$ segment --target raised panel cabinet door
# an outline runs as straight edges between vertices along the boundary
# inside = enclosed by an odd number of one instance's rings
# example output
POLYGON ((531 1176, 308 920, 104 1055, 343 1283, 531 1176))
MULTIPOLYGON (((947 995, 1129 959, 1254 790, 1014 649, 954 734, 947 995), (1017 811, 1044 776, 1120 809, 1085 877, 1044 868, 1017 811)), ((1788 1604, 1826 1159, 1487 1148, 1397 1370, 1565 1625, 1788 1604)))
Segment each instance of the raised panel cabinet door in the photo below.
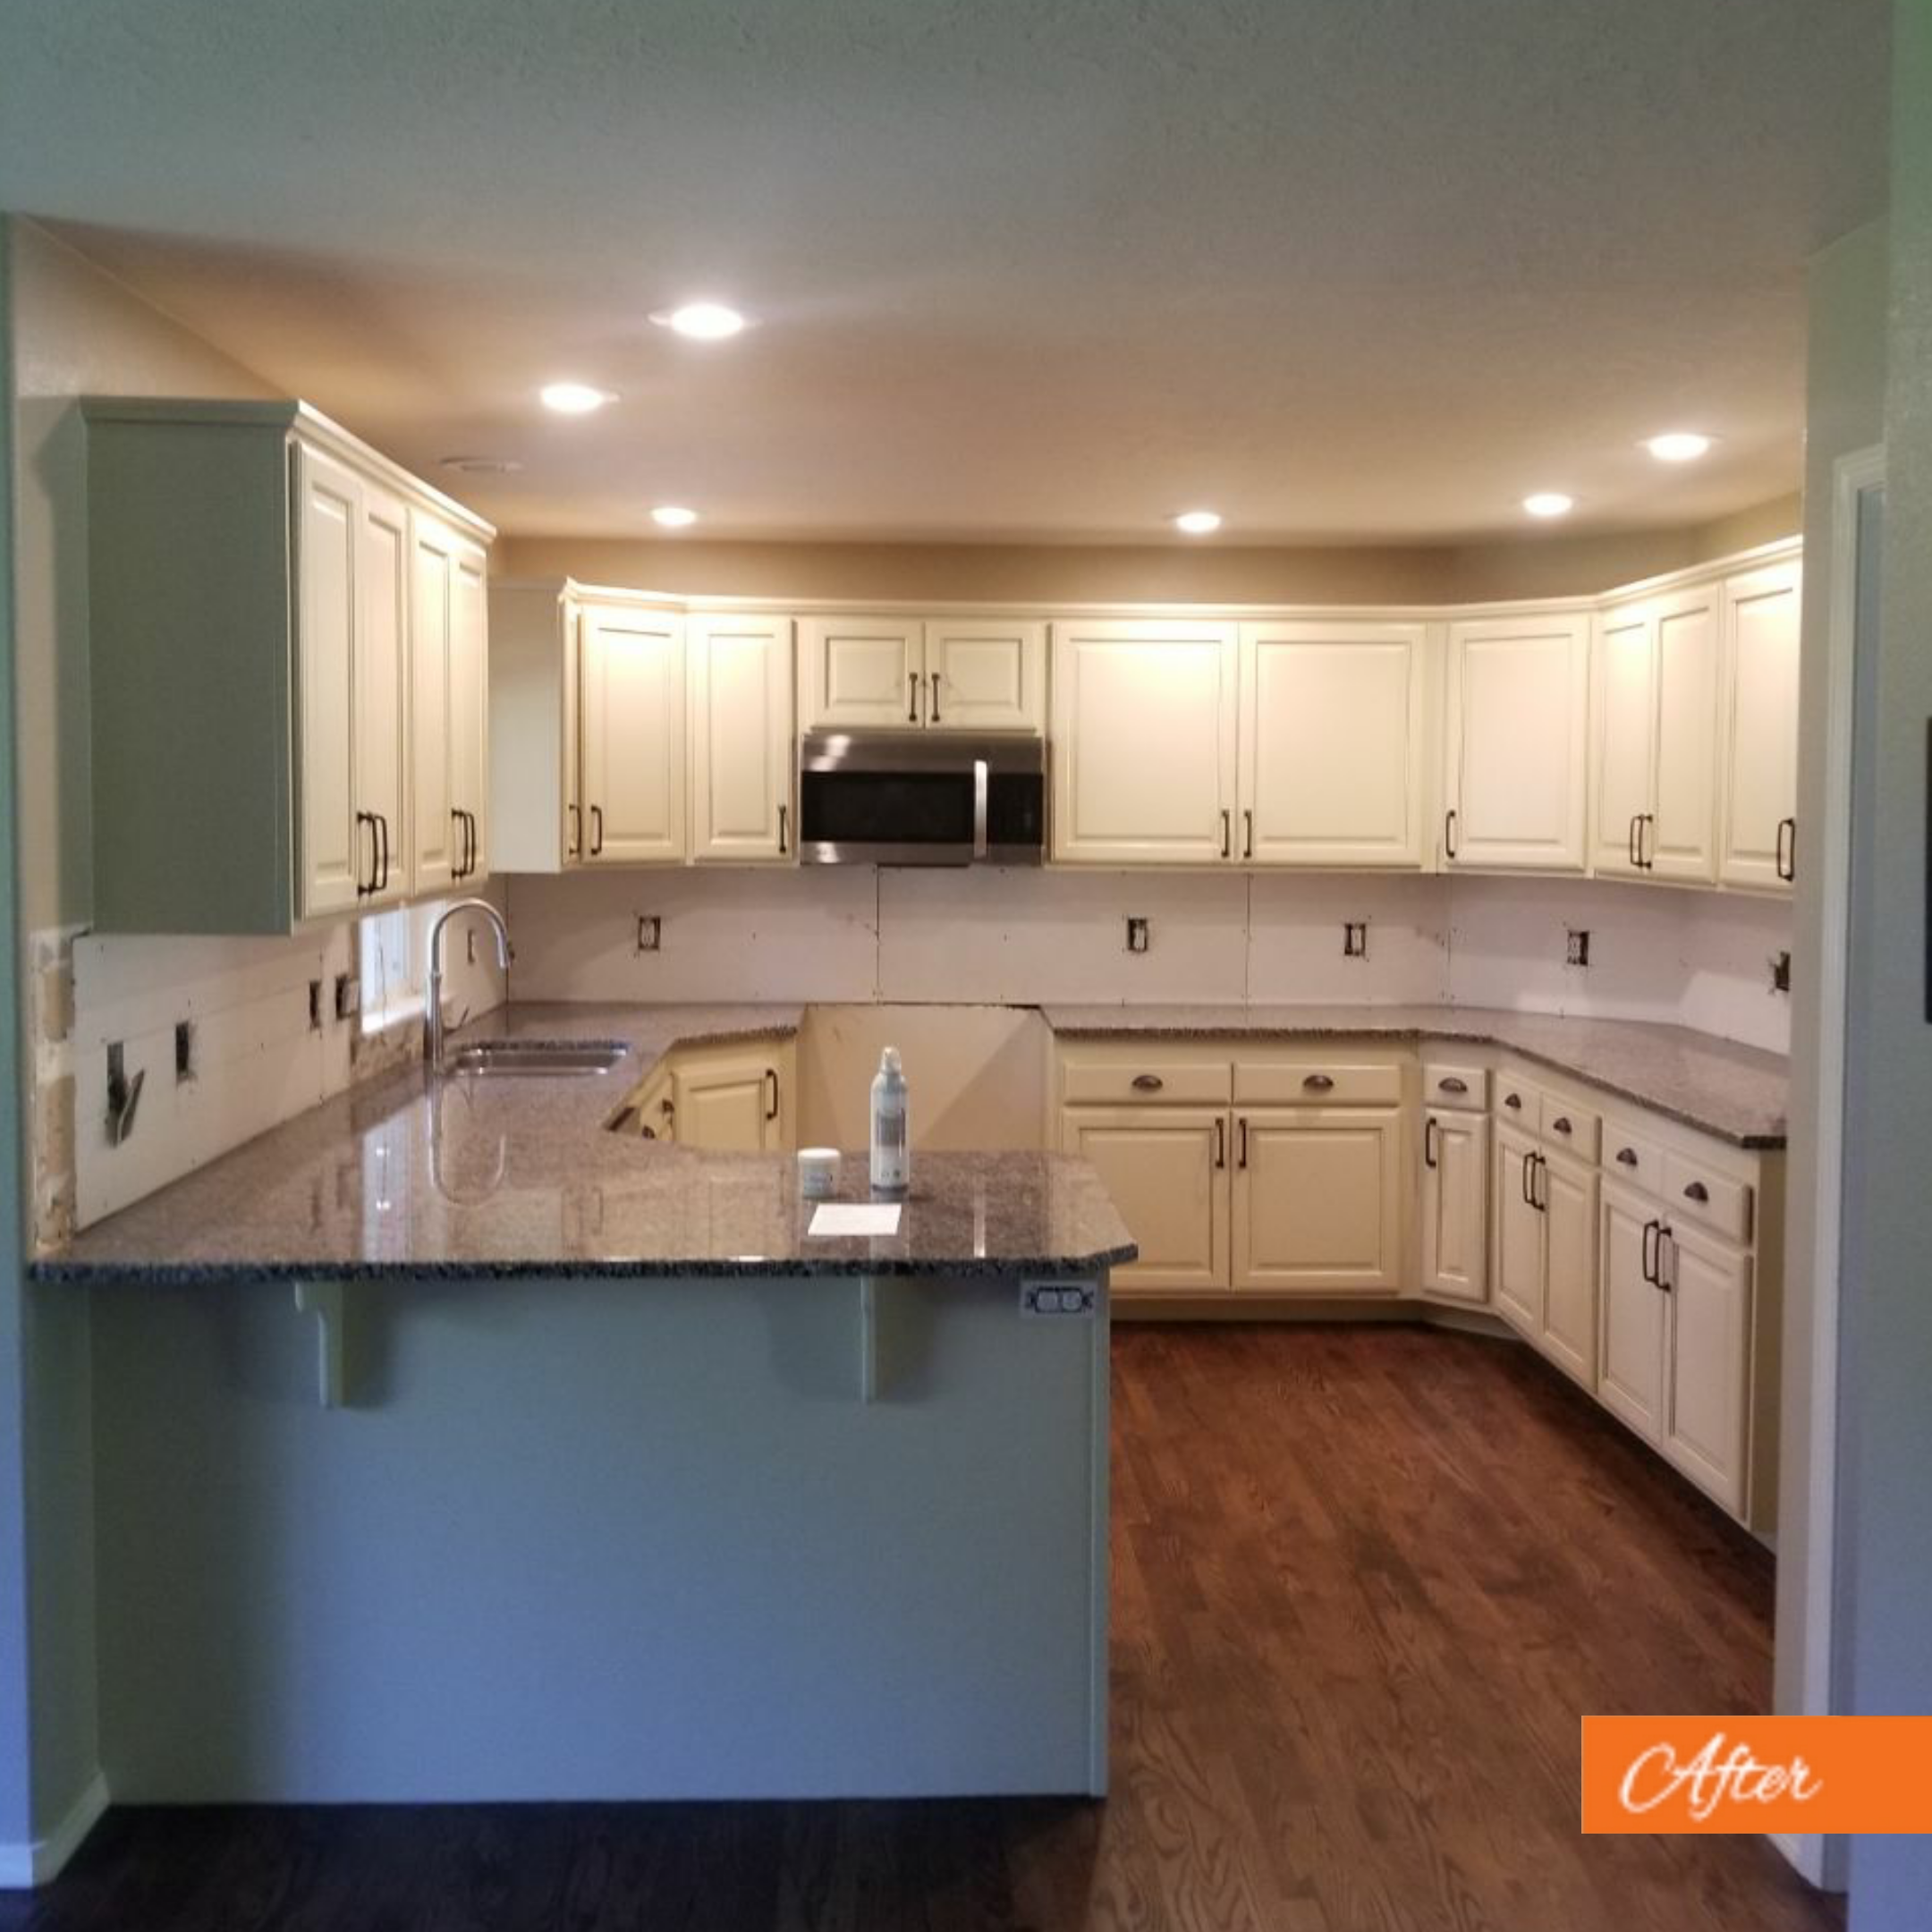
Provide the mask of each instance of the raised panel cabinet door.
POLYGON ((794 856, 792 652, 792 622, 784 617, 705 614, 687 618, 687 663, 691 692, 691 850, 694 860, 716 861, 779 861, 794 856))
POLYGON ((682 619, 673 614, 592 604, 584 610, 581 678, 582 835, 586 864, 677 861, 685 856, 684 771, 685 726, 682 619))
POLYGON ((1725 884, 1788 891, 1795 841, 1801 566, 1794 561, 1741 574, 1724 583, 1722 607, 1724 678, 1723 805, 1719 876, 1725 884))
POLYGON ((1640 875, 1641 869, 1640 838, 1648 828, 1644 819, 1652 809, 1657 700, 1655 614, 1649 605, 1640 604, 1606 612, 1598 621, 1596 638, 1597 731, 1590 858, 1593 869, 1600 874, 1640 875))
POLYGON ((1546 1153, 1538 1171, 1537 1191, 1545 1223, 1545 1284, 1543 1319, 1539 1341, 1545 1353, 1586 1386, 1595 1389, 1597 1360, 1599 1179, 1596 1168, 1557 1153, 1546 1153))
POLYGON ((1222 1110, 1155 1106, 1140 1107, 1069 1107, 1061 1112, 1061 1147, 1093 1165, 1140 1249, 1139 1259, 1112 1271, 1113 1284, 1124 1290, 1213 1291, 1229 1287, 1229 1116, 1222 1110))
POLYGON ((469 850, 458 855, 462 879, 479 879, 487 874, 489 810, 487 588, 486 555, 480 546, 459 539, 452 562, 451 759, 453 805, 463 813, 469 850))
POLYGON ((1660 1208, 1647 1197, 1610 1181, 1602 1186, 1601 1228, 1601 1318, 1596 1394, 1604 1404, 1650 1444, 1658 1444, 1663 1436, 1668 1304, 1665 1292, 1646 1275, 1654 1272, 1662 1218, 1660 1208))
POLYGON ((1424 1288, 1430 1295, 1479 1305, 1488 1301, 1489 1121, 1481 1114, 1432 1108, 1424 1116, 1422 1266, 1424 1288))
POLYGON ((1046 625, 1030 620, 928 620, 924 623, 925 720, 929 729, 965 732, 1009 731, 1039 734, 1046 724, 1046 625))
POLYGON ((778 1144, 771 1111, 771 1072, 767 1060, 753 1055, 741 1060, 674 1066, 672 1082, 676 1138, 680 1145, 712 1151, 767 1151, 778 1144))
POLYGON ((355 793, 358 808, 376 822, 378 869, 363 902, 377 905, 402 900, 410 891, 407 804, 408 749, 405 738, 407 655, 411 572, 409 513, 402 499, 373 484, 365 484, 360 542, 361 594, 355 672, 355 793))
POLYGON ((1423 624, 1363 622, 1299 622, 1241 626, 1238 855, 1258 864, 1418 868, 1423 863, 1428 628, 1423 624))
POLYGON ((415 891, 445 889, 455 879, 461 843, 456 830, 451 756, 451 667, 453 645, 454 534, 438 521, 416 512, 412 516, 410 645, 411 713, 411 860, 415 891))
POLYGON ((322 453, 298 443, 292 455, 295 503, 296 633, 300 916, 306 919, 353 908, 361 902, 360 886, 371 877, 370 844, 355 813, 356 645, 361 590, 362 484, 353 472, 322 453))
POLYGON ((573 599, 565 598, 560 606, 564 666, 562 765, 564 809, 563 825, 563 862, 565 869, 582 864, 587 857, 589 828, 584 806, 581 748, 582 741, 584 611, 573 599))
POLYGON ((1752 1310, 1752 1266, 1750 1255, 1699 1230, 1674 1221, 1670 1227, 1664 1272, 1671 1288, 1668 1399, 1663 1448, 1670 1461, 1725 1507, 1741 1515, 1746 1507, 1749 1460, 1749 1390, 1752 1310))
POLYGON ((914 729, 927 723, 923 627, 916 618, 853 615, 802 618, 799 625, 799 688, 805 728, 914 729))
POLYGON ((1055 623, 1053 627, 1053 857, 1068 862, 1203 864, 1233 858, 1239 657, 1237 628, 1230 624, 1147 619, 1055 623))
POLYGON ((1496 1149, 1492 1220, 1493 1236, 1492 1297, 1496 1309, 1532 1340, 1542 1333, 1545 1267, 1544 1219, 1529 1192, 1531 1182, 1538 1180, 1536 1143, 1531 1138, 1501 1121, 1493 1126, 1496 1149))
POLYGON ((1399 1108, 1264 1109, 1235 1114, 1233 1285, 1238 1289, 1330 1294, 1395 1292, 1402 1285, 1402 1114, 1399 1108))
POLYGON ((1449 632, 1445 773, 1447 806, 1443 838, 1445 862, 1460 869, 1580 871, 1586 857, 1589 619, 1581 614, 1455 623, 1449 632))
POLYGON ((1658 606, 1656 618, 1657 695, 1652 815, 1643 846, 1648 875, 1699 883, 1714 880, 1716 870, 1718 703, 1721 679, 1717 597, 1714 589, 1705 589, 1674 597, 1658 606))

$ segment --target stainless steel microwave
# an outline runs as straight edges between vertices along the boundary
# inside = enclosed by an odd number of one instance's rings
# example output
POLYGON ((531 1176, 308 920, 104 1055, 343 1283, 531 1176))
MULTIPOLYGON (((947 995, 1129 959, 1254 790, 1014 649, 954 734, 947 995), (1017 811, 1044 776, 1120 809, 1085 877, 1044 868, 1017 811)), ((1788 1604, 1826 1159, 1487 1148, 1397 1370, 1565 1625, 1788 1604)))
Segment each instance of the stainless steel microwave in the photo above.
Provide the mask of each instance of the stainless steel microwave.
POLYGON ((1043 740, 1030 738, 921 732, 860 733, 818 732, 806 734, 801 746, 799 858, 802 863, 869 863, 902 866, 988 864, 1038 865, 1043 860, 1046 837, 1046 749, 1043 740))

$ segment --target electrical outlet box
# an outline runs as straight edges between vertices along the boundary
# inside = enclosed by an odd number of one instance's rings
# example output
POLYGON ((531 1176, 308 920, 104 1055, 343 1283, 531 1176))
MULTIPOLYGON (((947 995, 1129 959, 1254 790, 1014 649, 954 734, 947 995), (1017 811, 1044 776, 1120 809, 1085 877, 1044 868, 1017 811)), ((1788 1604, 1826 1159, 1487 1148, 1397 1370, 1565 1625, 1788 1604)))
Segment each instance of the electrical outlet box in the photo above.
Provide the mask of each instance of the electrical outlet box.
POLYGON ((1789 951, 1781 951, 1771 961, 1771 987, 1775 993, 1789 995, 1792 989, 1792 957, 1789 951))
POLYGON ((1149 921, 1145 916, 1128 916, 1125 922, 1125 948, 1131 953, 1145 953, 1148 951, 1150 934, 1149 921))
POLYGON ((323 982, 319 979, 310 979, 308 987, 309 1030, 318 1032, 323 1028, 322 999, 323 982))
POLYGON ((1586 929, 1567 929, 1565 965, 1574 968, 1587 968, 1590 962, 1590 932, 1586 929))
POLYGON ((352 974, 340 973, 335 978, 334 1004, 335 1018, 340 1021, 353 1018, 360 1011, 360 979, 352 974))
POLYGON ((174 1072, 177 1084, 194 1079, 193 1055, 193 1028, 189 1021, 183 1020, 177 1022, 174 1029, 174 1072))
POLYGON ((1343 957, 1366 959, 1368 955, 1368 921, 1344 921, 1344 936, 1343 957))
POLYGON ((1025 1318, 1092 1318, 1097 1306, 1097 1288, 1095 1283, 1080 1281, 1028 1281, 1021 1284, 1019 1312, 1025 1318))
POLYGON ((637 915, 635 950, 640 953, 661 951, 662 926, 660 915, 637 915))

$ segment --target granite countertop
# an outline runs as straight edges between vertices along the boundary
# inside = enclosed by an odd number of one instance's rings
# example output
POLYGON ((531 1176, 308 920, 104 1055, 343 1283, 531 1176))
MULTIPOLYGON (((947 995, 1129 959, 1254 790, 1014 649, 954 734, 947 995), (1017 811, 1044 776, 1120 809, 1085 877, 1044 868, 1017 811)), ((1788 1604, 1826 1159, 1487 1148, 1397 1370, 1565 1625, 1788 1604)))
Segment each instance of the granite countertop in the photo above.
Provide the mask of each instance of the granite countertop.
POLYGON ((1174 1005, 1055 1005, 1041 1009, 1055 1035, 1064 1038, 1341 1038, 1493 1045, 1744 1148, 1783 1148, 1787 1138, 1788 1063, 1783 1056, 1670 1025, 1448 1006, 1174 1005))
MULTIPOLYGON (((625 1044, 627 1057, 608 1076, 453 1076, 431 1087, 419 1065, 369 1082, 314 1108, 90 1228, 30 1269, 39 1281, 201 1283, 225 1280, 555 1276, 1087 1274, 1133 1258, 1132 1239, 1087 1163, 1046 1153, 920 1155, 898 1234, 888 1239, 812 1240, 804 1233, 817 1203, 800 1200, 792 1156, 697 1152, 605 1130, 623 1100, 676 1045, 794 1037, 801 1006, 651 1006, 517 1004, 490 1014, 451 1038, 606 1039, 625 1044)), ((869 1199, 865 1155, 846 1154, 837 1199, 869 1199)))

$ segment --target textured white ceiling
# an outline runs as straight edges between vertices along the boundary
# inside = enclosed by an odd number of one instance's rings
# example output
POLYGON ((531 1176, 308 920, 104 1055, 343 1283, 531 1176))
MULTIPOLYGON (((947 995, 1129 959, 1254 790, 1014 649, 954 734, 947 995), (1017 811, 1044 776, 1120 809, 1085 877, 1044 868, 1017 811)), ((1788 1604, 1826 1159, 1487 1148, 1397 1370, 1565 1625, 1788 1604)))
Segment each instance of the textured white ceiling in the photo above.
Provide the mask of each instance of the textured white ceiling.
POLYGON ((521 460, 516 478, 456 480, 456 492, 518 533, 629 533, 654 501, 698 505, 709 535, 1143 538, 1188 503, 1221 506, 1231 539, 1463 537, 1517 528, 1527 489, 1570 488, 1593 527, 1693 521, 1795 488, 1800 473, 1804 258, 1880 207, 1888 0, 23 0, 0 6, 0 205, 40 216, 187 323, 423 470, 459 451, 521 460), (761 326, 730 345, 691 346, 648 325, 648 312, 696 293, 738 300, 761 326), (623 402, 588 421, 544 418, 531 392, 563 374, 621 390, 623 402), (1682 423, 1724 439, 1706 464, 1665 473, 1633 446, 1641 435, 1682 423))

